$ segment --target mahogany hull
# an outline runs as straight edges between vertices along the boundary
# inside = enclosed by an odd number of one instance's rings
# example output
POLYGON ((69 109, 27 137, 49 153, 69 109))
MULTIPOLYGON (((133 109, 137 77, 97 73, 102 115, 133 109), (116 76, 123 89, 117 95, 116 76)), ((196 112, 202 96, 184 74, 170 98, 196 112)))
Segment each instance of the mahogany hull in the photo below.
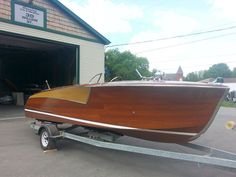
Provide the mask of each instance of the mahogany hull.
POLYGON ((35 95, 28 100, 25 107, 26 116, 31 118, 56 122, 68 123, 78 125, 103 129, 119 133, 130 136, 144 139, 154 141, 174 143, 184 143, 195 139, 201 135, 208 127, 213 120, 216 113, 218 111, 220 102, 228 88, 224 87, 204 86, 167 85, 166 85, 125 85, 117 85, 109 86, 71 86, 66 88, 73 88, 74 90, 84 88, 90 89, 85 93, 88 97, 84 96, 82 100, 63 99, 64 97, 51 96, 55 90, 65 89, 61 88, 45 92, 44 95, 35 95))

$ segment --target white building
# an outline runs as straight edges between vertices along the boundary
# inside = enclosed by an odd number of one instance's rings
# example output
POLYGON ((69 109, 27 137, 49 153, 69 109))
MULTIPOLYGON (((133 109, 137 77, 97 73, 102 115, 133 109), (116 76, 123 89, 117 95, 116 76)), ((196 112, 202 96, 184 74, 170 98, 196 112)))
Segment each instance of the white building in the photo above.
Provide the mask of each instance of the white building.
POLYGON ((104 73, 104 46, 110 43, 108 40, 57 0, 0 0, 0 77, 11 81, 19 89, 24 91, 25 85, 34 84, 43 84, 47 79, 53 87, 77 83, 81 84, 86 83, 97 73, 104 73))

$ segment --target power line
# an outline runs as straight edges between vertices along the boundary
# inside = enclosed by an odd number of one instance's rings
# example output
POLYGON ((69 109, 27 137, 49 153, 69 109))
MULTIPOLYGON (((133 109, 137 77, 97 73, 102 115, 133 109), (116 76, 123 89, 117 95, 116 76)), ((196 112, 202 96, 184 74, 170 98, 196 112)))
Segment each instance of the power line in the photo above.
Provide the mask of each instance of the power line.
POLYGON ((220 28, 224 28, 222 27, 226 28, 230 26, 228 25, 233 26, 234 26, 236 22, 235 21, 231 21, 231 22, 220 24, 215 25, 206 27, 207 28, 202 28, 197 30, 196 32, 199 32, 208 30, 212 30, 220 28))
MULTIPOLYGON (((209 64, 200 65, 194 66, 184 67, 183 70, 187 68, 187 69, 192 68, 200 67, 209 66, 213 64, 211 63, 209 64)), ((236 60, 230 60, 232 61, 227 61, 217 62, 220 63, 236 63, 236 60)), ((167 70, 176 68, 177 67, 173 65, 173 67, 168 67, 161 70, 167 70)))
POLYGON ((107 46, 106 48, 109 48, 122 46, 131 45, 140 44, 153 42, 167 40, 178 38, 182 38, 186 37, 199 35, 204 34, 210 33, 223 31, 228 30, 235 29, 236 27, 236 26, 229 26, 231 27, 222 28, 211 30, 203 31, 199 32, 191 33, 180 35, 173 36, 169 37, 165 37, 157 39, 149 40, 134 42, 128 43, 124 43, 112 45, 107 46))
POLYGON ((215 55, 201 56, 194 56, 196 57, 192 56, 185 56, 181 57, 186 59, 176 59, 177 58, 175 57, 161 57, 162 59, 165 58, 167 58, 163 60, 158 60, 158 62, 167 62, 182 61, 189 60, 189 58, 192 59, 201 59, 206 58, 219 57, 232 56, 236 56, 236 53, 232 53, 234 54, 221 54, 215 55), (168 59, 169 58, 175 58, 175 59, 169 60, 165 60, 168 59))
POLYGON ((213 39, 219 38, 231 35, 235 35, 236 33, 236 32, 232 33, 229 33, 222 35, 215 36, 201 39, 199 40, 195 40, 183 43, 180 43, 173 45, 166 46, 152 49, 146 50, 140 52, 136 52, 136 54, 144 53, 149 52, 150 52, 163 49, 171 48, 180 46, 190 44, 199 42, 208 40, 213 39))

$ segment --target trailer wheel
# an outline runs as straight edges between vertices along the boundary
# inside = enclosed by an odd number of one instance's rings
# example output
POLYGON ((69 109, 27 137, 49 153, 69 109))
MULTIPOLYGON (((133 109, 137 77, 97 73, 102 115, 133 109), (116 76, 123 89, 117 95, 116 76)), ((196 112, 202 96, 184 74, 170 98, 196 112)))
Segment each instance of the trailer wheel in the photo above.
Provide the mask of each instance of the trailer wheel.
POLYGON ((56 149, 56 141, 52 138, 50 138, 50 132, 45 128, 43 128, 40 132, 40 143, 41 147, 43 150, 47 150, 56 149))

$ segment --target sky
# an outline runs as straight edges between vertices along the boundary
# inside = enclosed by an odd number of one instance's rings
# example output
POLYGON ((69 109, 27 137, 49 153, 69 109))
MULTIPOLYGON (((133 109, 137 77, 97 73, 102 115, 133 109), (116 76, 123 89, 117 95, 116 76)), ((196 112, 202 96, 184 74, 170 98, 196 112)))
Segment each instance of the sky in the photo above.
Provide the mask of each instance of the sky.
POLYGON ((61 2, 105 37, 112 42, 107 46, 105 50, 117 48, 121 51, 130 50, 134 55, 148 58, 150 70, 154 68, 166 73, 176 73, 179 66, 181 66, 185 76, 191 72, 203 70, 207 69, 214 64, 221 63, 225 63, 229 66, 231 70, 236 66, 236 15, 235 10, 236 4, 236 0, 143 0, 59 0, 61 2), (112 45, 148 41, 154 41, 130 45, 117 46, 112 47, 112 45), (188 35, 194 33, 200 32, 207 32, 196 35, 188 35), (186 35, 186 37, 175 37, 186 35))

